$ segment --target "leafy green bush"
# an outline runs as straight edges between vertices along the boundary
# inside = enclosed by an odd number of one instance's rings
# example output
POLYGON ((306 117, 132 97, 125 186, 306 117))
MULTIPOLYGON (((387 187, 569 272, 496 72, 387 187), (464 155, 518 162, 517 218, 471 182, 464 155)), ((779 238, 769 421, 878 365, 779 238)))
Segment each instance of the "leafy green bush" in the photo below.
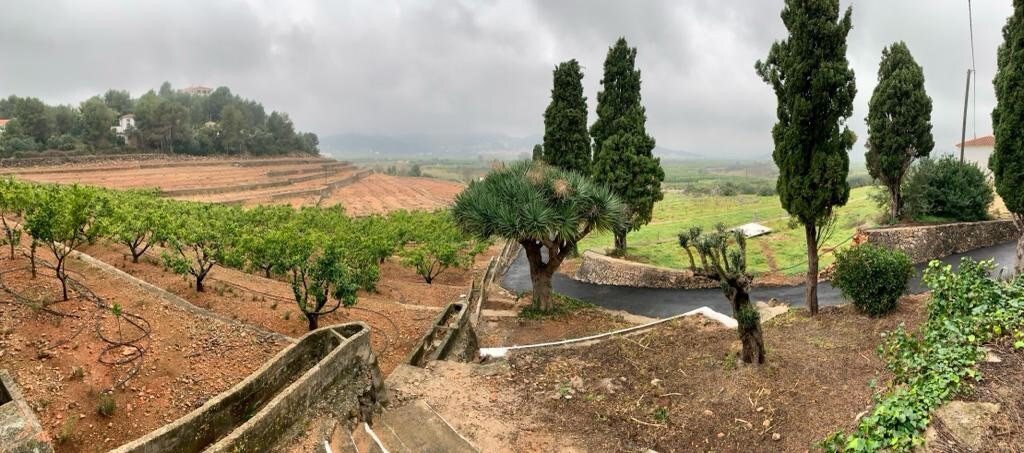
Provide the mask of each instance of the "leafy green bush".
POLYGON ((911 169, 904 183, 903 191, 905 202, 906 215, 916 219, 932 217, 961 221, 975 221, 988 219, 988 208, 995 196, 984 172, 975 163, 962 163, 952 156, 948 155, 936 160, 925 158, 918 161, 911 169))
POLYGON ((1017 278, 1013 283, 1002 283, 991 278, 992 261, 976 262, 964 257, 956 273, 951 266, 933 260, 924 274, 924 281, 933 290, 928 309, 928 318, 917 335, 907 332, 902 325, 886 336, 878 351, 894 377, 889 392, 878 395, 874 409, 860 421, 853 433, 835 432, 820 444, 826 451, 909 451, 924 444, 923 433, 928 424, 931 411, 948 400, 970 390, 972 382, 980 378, 975 365, 985 356, 979 346, 1003 336, 1012 336, 1016 349, 1024 348, 1024 278, 1017 278))
POLYGON ((859 310, 871 316, 882 316, 892 311, 897 307, 898 299, 905 291, 908 282, 913 273, 913 267, 907 255, 902 252, 866 244, 840 251, 836 254, 835 269, 832 283, 839 288, 844 296, 850 299, 859 310))

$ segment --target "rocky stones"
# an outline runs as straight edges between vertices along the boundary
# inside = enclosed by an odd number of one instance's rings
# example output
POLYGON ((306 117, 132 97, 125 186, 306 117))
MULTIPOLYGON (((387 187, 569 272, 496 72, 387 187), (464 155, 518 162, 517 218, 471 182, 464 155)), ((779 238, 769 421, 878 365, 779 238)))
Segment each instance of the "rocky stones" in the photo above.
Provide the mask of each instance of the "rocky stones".
MULTIPOLYGON (((994 403, 980 402, 952 401, 932 411, 933 424, 937 419, 957 443, 969 451, 979 451, 985 444, 986 438, 989 434, 993 415, 1000 411, 1000 406, 994 403)), ((933 445, 939 438, 937 430, 932 425, 926 432, 926 445, 933 445)))

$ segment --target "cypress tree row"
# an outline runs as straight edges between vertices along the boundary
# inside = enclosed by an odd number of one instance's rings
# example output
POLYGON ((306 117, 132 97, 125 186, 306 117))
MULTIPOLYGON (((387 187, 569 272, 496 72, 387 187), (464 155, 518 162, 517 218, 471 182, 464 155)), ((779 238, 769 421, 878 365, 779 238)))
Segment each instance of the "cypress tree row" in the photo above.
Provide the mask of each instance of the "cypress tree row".
POLYGON ((604 64, 603 89, 598 93, 597 118, 590 131, 595 146, 591 171, 594 181, 607 186, 620 198, 624 205, 625 219, 623 225, 615 229, 615 252, 623 255, 626 251, 626 234, 637 229, 651 221, 654 203, 662 199, 661 184, 664 179, 664 172, 660 165, 660 160, 652 155, 656 141, 645 132, 646 114, 641 102, 640 86, 641 82, 640 71, 635 68, 636 48, 630 48, 624 38, 620 38, 609 50, 604 64))
POLYGON ((789 37, 773 44, 766 59, 755 64, 756 71, 773 89, 777 97, 777 121, 772 132, 775 145, 773 159, 779 169, 777 188, 782 206, 805 227, 808 261, 805 302, 812 315, 817 313, 818 249, 823 238, 819 234, 831 217, 834 207, 844 205, 848 200, 850 188, 846 180, 849 166, 849 152, 856 139, 845 123, 853 111, 852 103, 856 92, 854 75, 846 57, 846 38, 852 26, 852 9, 848 8, 840 19, 838 0, 786 0, 780 16, 789 32, 789 37))
MULTIPOLYGON (((992 113, 992 120, 995 137, 995 148, 988 164, 992 171, 997 192, 1002 198, 1007 208, 1012 214, 1019 229, 1024 229, 1024 0, 1013 0, 1014 12, 1003 29, 1004 42, 999 48, 997 56, 997 72, 994 81, 997 104, 992 113)), ((1019 275, 1024 272, 1024 235, 1018 238, 1016 254, 1015 273, 1019 275)))
POLYGON ((559 64, 553 71, 553 87, 551 93, 551 101, 544 113, 545 131, 543 141, 543 160, 551 165, 567 170, 578 171, 584 174, 588 172, 591 162, 590 136, 587 127, 587 106, 583 91, 582 81, 583 75, 577 61, 573 59, 559 64))
POLYGON ((915 159, 928 156, 934 147, 931 121, 932 101, 925 91, 923 70, 916 62, 905 43, 898 42, 883 50, 878 73, 878 83, 869 102, 869 112, 866 120, 868 131, 866 159, 870 175, 887 187, 890 195, 890 219, 895 222, 901 219, 903 204, 901 187, 904 177, 915 159))

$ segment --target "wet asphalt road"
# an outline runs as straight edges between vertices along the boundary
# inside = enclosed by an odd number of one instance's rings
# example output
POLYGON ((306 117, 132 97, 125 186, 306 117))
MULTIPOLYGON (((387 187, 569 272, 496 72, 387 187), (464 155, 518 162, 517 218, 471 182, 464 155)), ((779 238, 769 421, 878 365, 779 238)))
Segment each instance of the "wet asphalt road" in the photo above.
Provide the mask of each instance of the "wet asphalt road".
MULTIPOLYGON (((584 283, 572 280, 556 273, 553 279, 553 290, 559 293, 584 300, 603 307, 649 317, 662 318, 686 312, 704 306, 725 314, 731 314, 731 308, 720 289, 670 289, 640 288, 584 283)), ((964 255, 979 260, 992 258, 1008 273, 1015 259, 1015 243, 1011 242, 944 258, 942 261, 956 266, 964 255)), ((531 284, 525 254, 521 251, 502 280, 502 286, 514 293, 531 291, 531 284)), ((791 287, 753 288, 751 292, 753 300, 766 300, 773 298, 796 305, 803 304, 804 285, 791 287)), ((825 306, 844 302, 837 289, 828 282, 820 282, 818 288, 819 305, 825 306)), ((925 292, 919 279, 926 264, 916 265, 916 273, 909 286, 911 293, 925 292)))

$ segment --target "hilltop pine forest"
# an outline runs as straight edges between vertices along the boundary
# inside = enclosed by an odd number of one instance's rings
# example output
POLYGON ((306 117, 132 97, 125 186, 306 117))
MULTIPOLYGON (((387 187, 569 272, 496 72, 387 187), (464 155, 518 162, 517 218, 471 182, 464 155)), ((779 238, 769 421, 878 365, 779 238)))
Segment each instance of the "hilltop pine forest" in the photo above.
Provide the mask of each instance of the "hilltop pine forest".
POLYGON ((0 157, 32 157, 48 151, 75 152, 102 152, 137 151, 195 155, 255 155, 318 154, 318 137, 312 132, 297 132, 287 113, 274 111, 268 114, 261 103, 235 94, 227 87, 177 90, 165 81, 157 91, 151 90, 134 99, 128 91, 112 89, 74 105, 48 105, 38 98, 13 95, 0 100, 0 120, 7 120, 0 134, 0 157))

